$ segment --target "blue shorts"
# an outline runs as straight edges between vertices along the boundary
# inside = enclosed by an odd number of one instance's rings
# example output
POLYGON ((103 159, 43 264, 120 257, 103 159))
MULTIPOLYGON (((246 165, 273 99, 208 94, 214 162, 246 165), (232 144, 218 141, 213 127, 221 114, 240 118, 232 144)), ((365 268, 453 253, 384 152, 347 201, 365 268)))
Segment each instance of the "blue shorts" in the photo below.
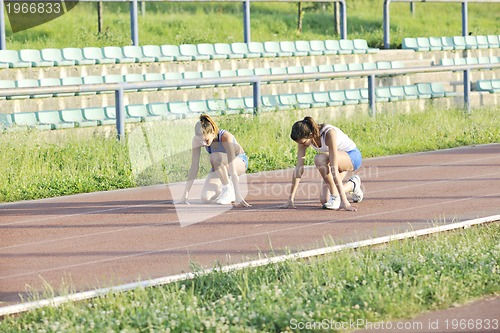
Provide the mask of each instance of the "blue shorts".
POLYGON ((246 154, 244 153, 238 155, 235 157, 238 157, 242 159, 245 164, 246 169, 248 169, 248 158, 246 154))
POLYGON ((360 150, 357 148, 354 149, 346 153, 349 155, 354 168, 354 170, 356 170, 361 166, 362 162, 362 156, 360 150))

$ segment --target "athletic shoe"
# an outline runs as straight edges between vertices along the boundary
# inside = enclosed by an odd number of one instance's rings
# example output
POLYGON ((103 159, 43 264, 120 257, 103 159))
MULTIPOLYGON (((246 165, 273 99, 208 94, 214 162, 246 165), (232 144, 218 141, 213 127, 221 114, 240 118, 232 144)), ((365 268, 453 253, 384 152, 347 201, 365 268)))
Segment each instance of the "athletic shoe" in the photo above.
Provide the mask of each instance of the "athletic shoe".
POLYGON ((361 180, 359 176, 357 174, 349 179, 354 185, 353 186, 352 196, 353 202, 357 203, 362 201, 364 196, 363 192, 361 188, 361 180))
POLYGON ((216 202, 217 204, 226 205, 230 204, 235 201, 235 197, 234 188, 232 183, 231 181, 226 185, 222 185, 221 193, 218 198, 216 202))
POLYGON ((330 198, 328 202, 324 204, 323 203, 323 208, 326 209, 336 210, 339 209, 340 205, 341 202, 339 197, 331 195, 330 194, 330 198))

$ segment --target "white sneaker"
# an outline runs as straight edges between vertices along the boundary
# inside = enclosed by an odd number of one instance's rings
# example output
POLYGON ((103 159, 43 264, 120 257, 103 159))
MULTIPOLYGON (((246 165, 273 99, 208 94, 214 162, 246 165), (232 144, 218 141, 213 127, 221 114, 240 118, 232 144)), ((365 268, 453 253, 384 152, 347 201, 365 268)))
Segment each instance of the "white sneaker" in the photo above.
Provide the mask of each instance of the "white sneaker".
POLYGON ((350 181, 354 184, 353 188, 352 195, 353 202, 357 203, 362 201, 364 195, 362 190, 361 189, 361 181, 359 176, 357 175, 356 175, 352 177, 348 180, 350 181))
POLYGON ((326 209, 336 210, 339 209, 340 205, 341 202, 339 197, 331 195, 330 194, 330 198, 327 203, 323 204, 323 208, 326 209))
POLYGON ((216 202, 217 204, 226 205, 230 204, 235 201, 235 196, 234 187, 231 181, 226 185, 222 185, 221 193, 218 198, 216 202))

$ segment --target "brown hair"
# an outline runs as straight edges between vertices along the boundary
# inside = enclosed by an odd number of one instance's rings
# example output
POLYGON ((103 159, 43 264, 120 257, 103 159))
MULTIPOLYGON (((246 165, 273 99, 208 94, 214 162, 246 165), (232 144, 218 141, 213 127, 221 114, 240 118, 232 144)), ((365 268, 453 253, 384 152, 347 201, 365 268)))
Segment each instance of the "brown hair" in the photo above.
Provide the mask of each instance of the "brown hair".
POLYGON ((306 116, 303 120, 295 122, 292 127, 290 138, 295 141, 302 139, 311 137, 311 134, 315 138, 319 138, 320 126, 316 123, 312 117, 306 116))
POLYGON ((220 131, 217 125, 214 121, 210 116, 205 114, 201 114, 199 118, 199 122, 196 124, 195 129, 195 133, 196 135, 200 135, 212 133, 216 134, 220 131))

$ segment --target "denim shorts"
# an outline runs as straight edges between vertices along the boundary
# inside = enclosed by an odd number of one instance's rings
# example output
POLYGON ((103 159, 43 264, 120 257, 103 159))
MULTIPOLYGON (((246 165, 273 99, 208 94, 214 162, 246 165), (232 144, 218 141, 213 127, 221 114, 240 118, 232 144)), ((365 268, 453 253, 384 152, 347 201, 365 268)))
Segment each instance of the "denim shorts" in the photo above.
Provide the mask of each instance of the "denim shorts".
POLYGON ((346 153, 349 155, 354 168, 354 170, 356 170, 361 166, 362 162, 362 156, 360 150, 357 148, 354 149, 346 153))
POLYGON ((245 164, 246 169, 248 169, 248 158, 246 154, 244 153, 237 155, 237 157, 241 158, 245 164))

